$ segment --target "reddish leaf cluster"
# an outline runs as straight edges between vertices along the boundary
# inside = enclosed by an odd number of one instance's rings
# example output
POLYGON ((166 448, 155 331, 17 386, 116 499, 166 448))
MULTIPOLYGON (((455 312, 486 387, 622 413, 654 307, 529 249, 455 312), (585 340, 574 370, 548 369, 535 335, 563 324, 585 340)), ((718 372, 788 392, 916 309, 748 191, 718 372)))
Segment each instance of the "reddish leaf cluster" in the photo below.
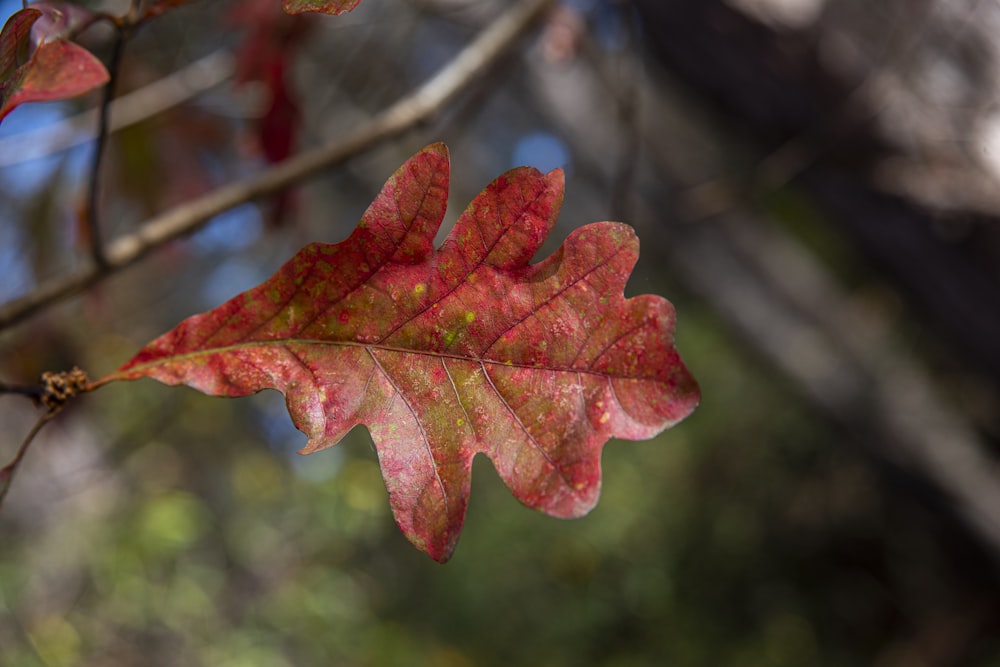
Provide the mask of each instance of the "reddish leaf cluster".
POLYGON ((446 209, 450 166, 445 146, 436 143, 414 156, 392 176, 348 239, 335 245, 313 243, 299 252, 270 279, 209 312, 189 318, 100 382, 150 377, 171 385, 185 384, 215 396, 243 396, 271 387, 284 393, 294 424, 310 437, 304 453, 335 445, 356 424, 366 424, 373 438, 397 524, 416 546, 442 562, 451 555, 462 526, 469 496, 472 458, 479 452, 488 456, 513 494, 526 505, 560 517, 580 517, 596 504, 600 487, 600 452, 608 438, 648 439, 687 416, 699 401, 698 389, 673 346, 674 309, 664 298, 648 295, 624 299, 623 288, 638 255, 638 240, 627 225, 603 221, 575 230, 556 253, 537 264, 528 264, 551 230, 562 202, 563 176, 560 170, 544 175, 531 168, 514 169, 495 180, 468 206, 439 250, 432 243, 446 209))
MULTIPOLYGON (((270 163, 281 162, 293 154, 301 123, 301 113, 290 81, 295 49, 311 26, 307 16, 282 14, 272 0, 250 0, 239 5, 230 15, 232 25, 248 30, 237 55, 236 84, 260 83, 267 95, 266 107, 253 128, 262 156, 270 163)), ((285 190, 276 196, 274 209, 269 217, 273 225, 281 225, 293 204, 293 191, 285 190)))
POLYGON ((13 14, 0 32, 0 121, 17 105, 28 102, 53 101, 77 96, 106 83, 109 77, 103 65, 85 49, 69 41, 65 37, 93 20, 93 15, 80 7, 58 3, 37 3, 13 14))
MULTIPOLYGON (((28 102, 53 101, 75 97, 106 83, 109 78, 107 70, 89 51, 69 41, 76 32, 95 20, 100 16, 78 5, 65 2, 54 1, 35 3, 14 13, 0 31, 0 121, 17 105, 28 102)), ((282 0, 283 9, 290 14, 314 12, 336 15, 353 10, 361 0, 282 0)), ((284 118, 294 110, 287 95, 273 103, 278 107, 271 115, 279 118, 277 129, 267 130, 271 146, 265 146, 269 157, 273 154, 287 153, 285 144, 291 145, 291 140, 282 134, 290 124, 284 118)), ((141 21, 154 17, 191 0, 156 0, 144 11, 141 21)), ((268 72, 265 82, 280 80, 281 86, 274 86, 279 93, 288 93, 284 87, 284 63, 268 72)))

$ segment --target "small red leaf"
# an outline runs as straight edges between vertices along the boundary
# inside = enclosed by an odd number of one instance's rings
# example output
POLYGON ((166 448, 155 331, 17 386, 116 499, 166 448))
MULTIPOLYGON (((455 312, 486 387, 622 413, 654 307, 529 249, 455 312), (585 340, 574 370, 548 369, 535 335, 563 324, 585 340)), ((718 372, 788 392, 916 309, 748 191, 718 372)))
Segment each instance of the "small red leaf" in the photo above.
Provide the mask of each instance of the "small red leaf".
POLYGON ((574 231, 556 253, 538 264, 528 263, 552 229, 562 201, 563 176, 560 170, 544 175, 531 168, 515 169, 499 177, 470 204, 438 251, 432 242, 445 212, 449 183, 448 150, 438 143, 416 154, 391 177, 348 239, 336 245, 313 243, 299 252, 269 280, 205 314, 193 316, 147 346, 105 381, 151 377, 168 384, 186 384, 212 395, 243 396, 271 387, 284 393, 294 424, 310 437, 304 453, 335 445, 356 424, 366 424, 373 438, 397 523, 414 544, 442 562, 451 555, 466 513, 473 455, 486 453, 513 494, 526 505, 560 517, 579 517, 596 505, 600 487, 600 452, 608 438, 648 439, 687 416, 700 400, 698 390, 672 343, 674 311, 664 298, 648 295, 625 299, 622 290, 638 256, 638 242, 631 228, 619 223, 594 223, 574 231))
POLYGON ((283 0, 282 5, 284 10, 290 14, 296 14, 308 12, 316 12, 337 15, 351 11, 359 4, 361 0, 283 0))
POLYGON ((64 11, 47 2, 20 10, 10 17, 0 34, 0 121, 20 103, 59 100, 80 95, 107 82, 109 75, 103 65, 87 50, 60 37, 68 29, 83 20, 83 10, 64 11))
POLYGON ((24 9, 13 13, 0 32, 0 86, 12 80, 19 69, 26 65, 30 58, 31 48, 31 29, 33 25, 41 16, 41 12, 34 9, 24 9))

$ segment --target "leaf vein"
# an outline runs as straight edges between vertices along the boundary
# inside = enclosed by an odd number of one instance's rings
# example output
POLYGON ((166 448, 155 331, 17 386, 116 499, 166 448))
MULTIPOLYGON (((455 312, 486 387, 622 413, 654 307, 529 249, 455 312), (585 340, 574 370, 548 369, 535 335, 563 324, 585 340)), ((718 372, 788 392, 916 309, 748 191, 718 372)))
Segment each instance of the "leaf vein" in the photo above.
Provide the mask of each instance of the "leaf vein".
MULTIPOLYGON (((453 285, 448 286, 439 297, 431 301, 408 317, 406 317, 379 339, 380 343, 385 341, 403 327, 412 322, 429 310, 449 297, 458 289, 461 284, 466 283, 471 275, 484 265, 492 252, 501 241, 516 225, 503 226, 500 208, 495 201, 493 208, 497 211, 498 223, 502 228, 502 232, 494 240, 492 244, 487 244, 478 220, 476 220, 474 226, 478 231, 484 247, 483 252, 471 270, 467 270, 460 281, 453 285)), ((527 209, 528 204, 524 201, 522 192, 522 211, 527 209)), ((543 193, 539 193, 532 202, 539 200, 543 193)), ((457 253, 458 245, 457 241, 454 245, 457 253)), ((521 217, 525 215, 523 211, 521 217)))
POLYGON ((446 515, 450 515, 448 490, 440 476, 437 463, 430 445, 430 441, 423 424, 417 413, 406 397, 393 377, 379 361, 371 349, 367 349, 369 354, 381 373, 392 386, 394 391, 394 398, 398 397, 409 411, 420 434, 420 440, 423 445, 429 459, 436 483, 440 487, 446 515))
POLYGON ((622 251, 620 247, 616 252, 606 259, 601 263, 589 268, 586 272, 575 278, 560 289, 550 295, 540 303, 534 304, 531 310, 519 318, 498 334, 482 352, 484 357, 504 335, 517 328, 531 317, 537 315, 537 311, 560 298, 568 291, 582 282, 586 282, 588 276, 606 265, 612 259, 622 251))
POLYGON ((476 432, 476 425, 471 419, 462 399, 450 370, 444 357, 440 359, 443 368, 448 378, 459 405, 464 416, 464 422, 468 424, 473 436, 477 443, 480 441, 476 432))
POLYGON ((520 417, 514 409, 504 397, 497 387, 490 375, 484 363, 480 362, 481 367, 485 377, 490 387, 505 408, 511 416, 516 426, 520 428, 529 441, 542 456, 551 468, 557 471, 565 483, 567 487, 573 488, 572 484, 564 472, 555 462, 549 454, 541 445, 535 437, 523 422, 520 417))
POLYGON ((635 332, 645 327, 647 322, 640 322, 634 326, 617 334, 609 340, 594 357, 587 366, 588 370, 592 369, 595 364, 613 347, 621 341, 635 332))

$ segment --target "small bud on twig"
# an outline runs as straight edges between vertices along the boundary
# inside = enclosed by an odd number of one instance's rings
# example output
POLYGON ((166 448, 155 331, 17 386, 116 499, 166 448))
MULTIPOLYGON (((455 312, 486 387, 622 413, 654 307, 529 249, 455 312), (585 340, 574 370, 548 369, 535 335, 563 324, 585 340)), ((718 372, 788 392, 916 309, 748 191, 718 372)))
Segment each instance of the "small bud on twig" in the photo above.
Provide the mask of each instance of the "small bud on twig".
POLYGON ((89 379, 84 371, 75 366, 70 372, 44 372, 41 379, 44 390, 40 400, 50 412, 60 409, 68 400, 85 391, 89 384, 89 379))

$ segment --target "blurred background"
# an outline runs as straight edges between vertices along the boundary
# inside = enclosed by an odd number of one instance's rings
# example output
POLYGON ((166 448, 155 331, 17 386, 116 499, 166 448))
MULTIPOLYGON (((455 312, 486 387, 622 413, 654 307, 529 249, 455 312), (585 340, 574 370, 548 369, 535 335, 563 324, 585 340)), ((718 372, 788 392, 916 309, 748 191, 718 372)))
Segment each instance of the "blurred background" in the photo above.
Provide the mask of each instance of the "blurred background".
MULTIPOLYGON (((0 332, 0 380, 30 384, 44 371, 81 366, 95 378, 111 371, 167 328, 264 280, 304 243, 344 239, 391 172, 419 147, 440 139, 450 146, 454 171, 448 225, 487 182, 515 164, 567 170, 566 204, 545 256, 576 226, 608 218, 636 226, 643 250, 628 293, 663 293, 678 309, 677 347, 702 387, 703 403, 690 419, 650 442, 607 444, 602 501, 588 517, 567 523, 520 507, 484 459, 477 460, 468 519, 454 559, 442 567, 411 547, 395 527, 367 432, 357 428, 340 446, 307 457, 276 392, 228 401, 148 381, 110 386, 73 404, 37 440, 0 514, 0 665, 387 665, 828 666, 927 667, 1000 665, 1000 400, 1000 6, 981 0, 574 0, 562 2, 497 66, 427 124, 311 179, 281 197, 237 208, 87 292, 0 332)), ((190 2, 143 26, 126 47, 119 91, 146 93, 177 72, 193 72, 158 113, 136 102, 135 117, 112 137, 103 173, 102 226, 107 237, 130 233, 155 213, 265 168, 269 159, 342 136, 425 81, 513 3, 490 0, 365 0, 351 15, 291 20, 269 2, 190 2), (277 39, 287 57, 277 81, 252 62, 277 39)), ((0 127, 0 303, 88 262, 81 215, 93 138, 93 95, 69 102, 20 107, 0 127)), ((0 402, 0 459, 11 457, 37 415, 29 401, 5 395, 0 402)), ((82 41, 105 58, 109 36, 94 28, 82 41)), ((2 0, 3 20, 22 5, 2 0)))

